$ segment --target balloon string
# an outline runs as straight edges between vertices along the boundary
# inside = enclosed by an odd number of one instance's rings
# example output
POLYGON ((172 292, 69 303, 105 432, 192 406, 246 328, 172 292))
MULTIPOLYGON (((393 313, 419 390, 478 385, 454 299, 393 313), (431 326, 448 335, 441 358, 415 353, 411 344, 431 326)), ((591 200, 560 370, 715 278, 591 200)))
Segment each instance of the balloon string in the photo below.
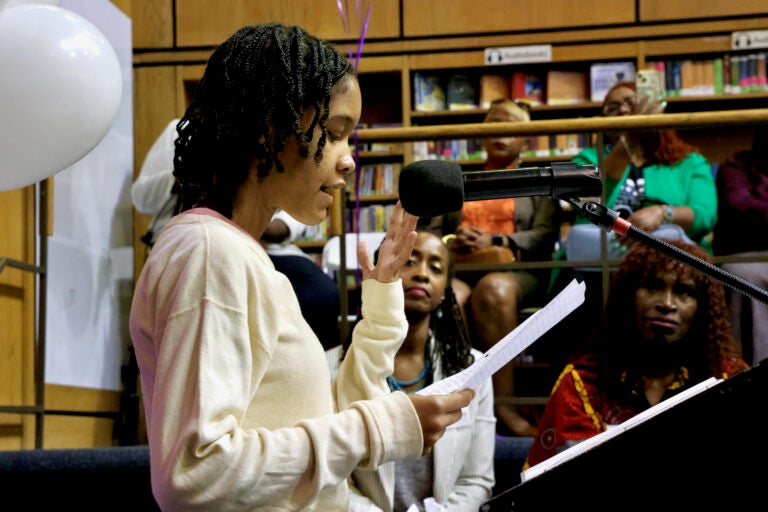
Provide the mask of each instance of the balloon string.
MULTIPOLYGON (((357 48, 354 54, 351 47, 348 46, 348 56, 354 69, 358 70, 363 47, 369 24, 372 11, 372 0, 366 4, 366 13, 363 21, 361 18, 361 0, 355 0, 355 19, 360 30, 360 35, 358 41, 357 48)), ((360 201, 360 184, 362 171, 359 164, 360 152, 357 128, 356 128, 353 135, 355 170, 355 202, 352 214, 353 230, 356 236, 358 243, 360 238, 360 218, 361 214, 360 201)), ((350 36, 349 0, 337 0, 337 6, 341 17, 342 25, 346 35, 350 36)), ((361 279, 361 272, 359 268, 355 274, 356 283, 359 287, 361 279)))
MULTIPOLYGON (((354 222, 354 231, 356 235, 356 241, 359 242, 360 234, 360 195, 361 169, 359 165, 360 154, 359 149, 358 131, 356 127, 353 135, 355 170, 355 205, 353 210, 354 222)), ((355 278, 356 285, 359 287, 362 279, 360 268, 356 269, 355 278)))
POLYGON ((344 31, 347 35, 349 32, 349 24, 348 19, 345 15, 345 7, 342 3, 342 0, 337 0, 337 5, 340 15, 344 31))
POLYGON ((369 2, 364 22, 362 26, 360 38, 359 39, 357 51, 355 57, 354 66, 358 70, 360 58, 362 54, 363 45, 369 24, 371 14, 372 10, 372 3, 369 2))
POLYGON ((356 0, 355 5, 355 16, 357 25, 355 26, 360 27, 361 27, 361 19, 360 12, 361 14, 360 5, 360 0, 356 0))

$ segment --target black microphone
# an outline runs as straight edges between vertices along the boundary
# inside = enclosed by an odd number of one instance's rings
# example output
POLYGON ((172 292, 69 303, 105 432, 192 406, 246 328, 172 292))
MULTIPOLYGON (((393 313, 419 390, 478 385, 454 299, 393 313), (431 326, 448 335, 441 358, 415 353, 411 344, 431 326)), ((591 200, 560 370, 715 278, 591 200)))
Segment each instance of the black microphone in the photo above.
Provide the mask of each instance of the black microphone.
POLYGON ((464 201, 533 196, 549 196, 556 198, 601 196, 602 186, 597 167, 593 165, 581 165, 568 162, 553 163, 551 167, 526 167, 514 169, 464 172, 455 162, 435 160, 422 160, 406 165, 400 172, 398 185, 400 201, 407 212, 422 217, 432 217, 460 210, 464 201))

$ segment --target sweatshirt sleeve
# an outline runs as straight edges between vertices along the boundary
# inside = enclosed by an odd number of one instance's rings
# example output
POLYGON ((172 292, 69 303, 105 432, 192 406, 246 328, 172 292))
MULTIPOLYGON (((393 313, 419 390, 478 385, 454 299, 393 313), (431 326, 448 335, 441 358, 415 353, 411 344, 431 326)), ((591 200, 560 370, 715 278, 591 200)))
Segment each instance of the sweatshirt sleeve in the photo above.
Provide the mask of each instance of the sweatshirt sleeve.
POLYGON ((404 299, 401 282, 383 283, 369 278, 362 283, 362 318, 356 325, 352 334, 352 342, 340 365, 333 385, 339 410, 348 407, 353 401, 390 394, 386 379, 394 370, 394 358, 405 337, 407 330, 407 323, 404 312, 404 299))
MULTIPOLYGON (((392 374, 394 369, 394 358, 405 337, 408 325, 404 313, 404 300, 401 282, 385 283, 370 279, 362 282, 362 320, 355 326, 352 336, 352 342, 340 366, 333 384, 334 397, 337 409, 342 410, 355 405, 360 401, 375 398, 395 397, 403 403, 404 413, 398 418, 392 418, 392 425, 384 425, 385 429, 404 430, 412 434, 417 434, 418 442, 408 442, 409 446, 405 448, 411 456, 420 456, 423 448, 423 440, 421 426, 416 412, 407 396, 403 392, 391 393, 385 378, 392 374)), ((374 453, 374 457, 360 465, 365 469, 373 469, 385 461, 374 453)))

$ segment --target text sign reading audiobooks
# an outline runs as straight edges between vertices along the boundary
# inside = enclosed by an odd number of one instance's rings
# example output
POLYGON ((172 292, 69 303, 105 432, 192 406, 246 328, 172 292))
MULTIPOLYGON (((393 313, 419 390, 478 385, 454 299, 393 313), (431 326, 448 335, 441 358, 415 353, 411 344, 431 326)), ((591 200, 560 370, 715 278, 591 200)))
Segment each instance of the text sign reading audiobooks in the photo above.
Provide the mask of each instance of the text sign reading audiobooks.
POLYGON ((768 30, 755 30, 751 31, 738 31, 732 33, 732 50, 738 50, 762 48, 768 48, 768 30))
POLYGON ((528 45, 526 46, 521 46, 490 48, 485 48, 485 61, 486 65, 500 65, 524 63, 552 62, 552 45, 528 45))

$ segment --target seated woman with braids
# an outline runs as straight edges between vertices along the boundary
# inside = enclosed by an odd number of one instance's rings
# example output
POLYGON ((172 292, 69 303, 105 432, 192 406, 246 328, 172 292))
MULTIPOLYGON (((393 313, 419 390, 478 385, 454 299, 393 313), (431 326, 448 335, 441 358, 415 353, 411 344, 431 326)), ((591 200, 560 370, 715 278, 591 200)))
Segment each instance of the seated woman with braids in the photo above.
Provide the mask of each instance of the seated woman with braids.
MULTIPOLYGON (((423 511, 424 499, 432 499, 449 511, 477 511, 482 503, 489 499, 494 485, 494 459, 495 425, 492 384, 490 379, 479 388, 465 415, 468 424, 447 429, 445 435, 435 444, 432 454, 386 464, 373 471, 361 470, 353 472, 352 481, 359 495, 352 488, 350 510, 382 510, 405 511, 414 503, 423 511)), ((400 271, 405 298, 405 312, 408 323, 407 334, 395 357, 393 374, 386 379, 390 390, 414 393, 436 381, 457 373, 470 365, 481 353, 471 348, 471 342, 452 288, 453 266, 450 252, 439 236, 427 231, 419 231, 411 256, 400 271)), ((345 353, 347 343, 326 352, 333 377, 345 353)))
MULTIPOLYGON (((723 286, 713 278, 645 245, 635 244, 629 249, 612 278, 602 324, 560 374, 545 408, 524 468, 536 465, 578 442, 596 435, 711 377, 727 378, 749 367, 741 356, 739 346, 731 334, 723 286)), ((668 243, 706 261, 712 261, 707 252, 697 245, 666 238, 668 243)))

